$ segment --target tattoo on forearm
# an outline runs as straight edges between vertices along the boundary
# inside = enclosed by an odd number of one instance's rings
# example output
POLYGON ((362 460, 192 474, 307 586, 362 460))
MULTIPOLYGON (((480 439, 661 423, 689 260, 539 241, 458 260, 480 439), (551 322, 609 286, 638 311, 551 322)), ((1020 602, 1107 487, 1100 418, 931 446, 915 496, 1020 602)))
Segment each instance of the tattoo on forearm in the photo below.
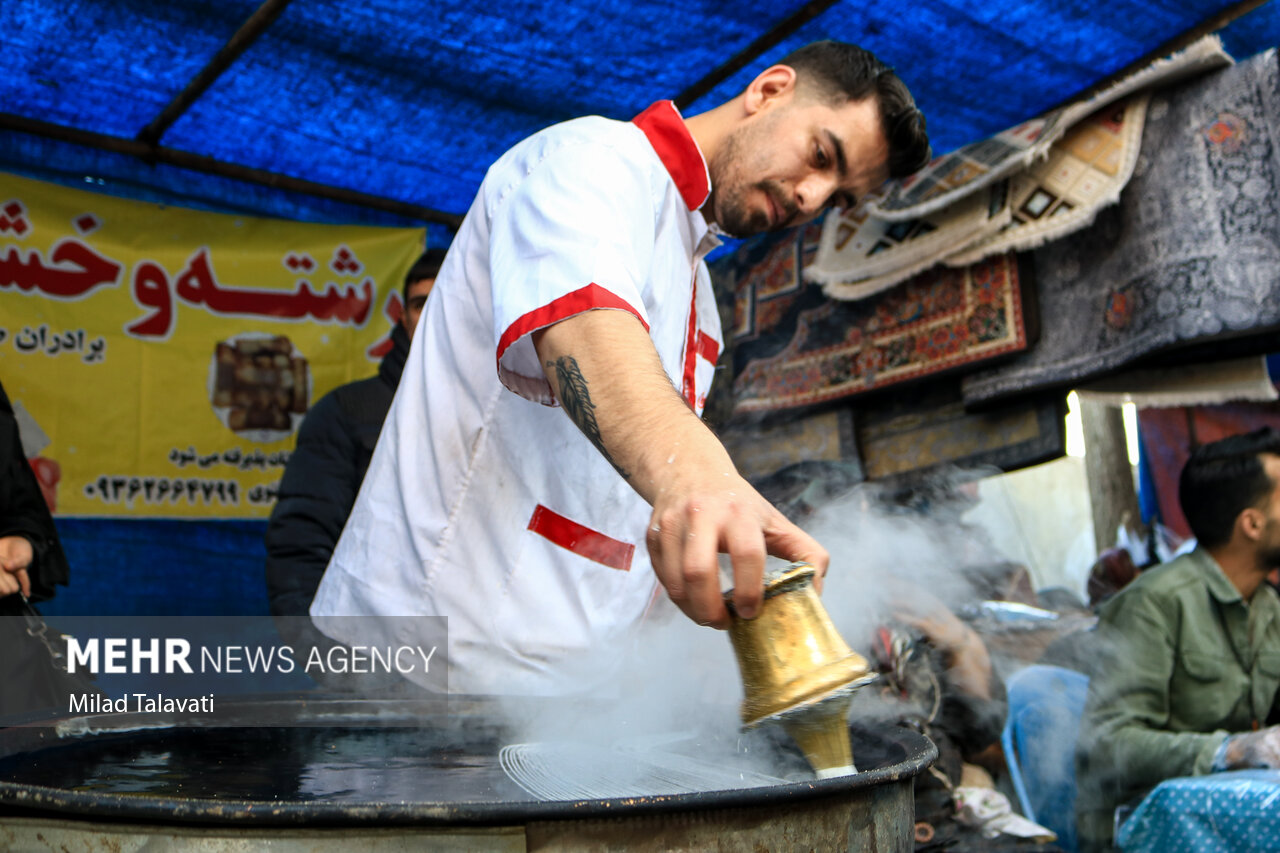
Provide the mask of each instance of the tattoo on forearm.
POLYGON ((560 403, 567 414, 607 461, 613 466, 624 479, 630 480, 630 473, 619 465, 612 457, 604 445, 594 411, 596 407, 589 395, 587 383, 576 360, 570 356, 563 356, 553 361, 547 362, 547 367, 555 367, 560 403))

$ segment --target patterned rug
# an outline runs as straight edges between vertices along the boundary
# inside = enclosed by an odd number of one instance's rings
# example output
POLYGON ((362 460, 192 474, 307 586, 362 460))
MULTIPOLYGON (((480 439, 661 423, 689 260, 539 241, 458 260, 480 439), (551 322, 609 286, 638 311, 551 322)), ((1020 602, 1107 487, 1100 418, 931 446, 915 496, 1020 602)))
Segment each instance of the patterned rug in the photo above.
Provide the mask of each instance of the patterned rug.
POLYGON ((988 139, 977 142, 937 158, 922 171, 890 185, 881 198, 872 202, 872 214, 889 220, 914 219, 939 209, 1043 157, 1051 145, 1079 120, 1105 106, 1152 85, 1166 85, 1231 63, 1217 36, 1209 36, 1166 59, 1160 60, 1093 96, 1052 111, 988 139))
POLYGON ((981 413, 966 412, 958 385, 947 380, 924 387, 909 395, 887 396, 874 408, 858 410, 855 430, 862 467, 868 480, 879 480, 927 471, 942 466, 974 467, 992 466, 1008 472, 1064 456, 1066 401, 1060 394, 1018 401, 981 413))
POLYGON ((1024 350, 1034 335, 1036 313, 1025 304, 1028 277, 1013 255, 998 256, 966 269, 935 268, 894 289, 857 303, 827 299, 819 287, 804 283, 803 267, 813 256, 822 226, 813 224, 777 237, 758 238, 711 266, 718 293, 733 293, 734 315, 731 337, 735 417, 815 405, 991 360, 1024 350))
POLYGON ((1088 226, 1102 207, 1115 203, 1136 165, 1150 88, 1230 63, 1218 42, 1210 37, 1098 94, 934 162, 922 174, 886 188, 884 197, 868 197, 860 207, 827 219, 816 262, 805 272, 808 279, 822 283, 832 298, 860 299, 896 284, 938 262, 961 267, 1001 252, 1030 249, 1088 226), (934 193, 908 206, 894 206, 906 199, 905 184, 918 188, 928 183, 934 193))
POLYGON ((1065 401, 1061 396, 1017 401, 991 411, 966 413, 957 381, 943 379, 914 386, 911 394, 858 398, 844 406, 764 424, 736 421, 720 433, 737 467, 768 499, 792 518, 800 518, 827 499, 864 480, 889 480, 922 475, 945 467, 974 468, 996 467, 1007 472, 1057 458, 1065 453, 1065 401))
POLYGON ((847 212, 834 212, 825 220, 818 252, 813 263, 804 272, 808 280, 821 283, 825 294, 834 299, 847 300, 862 299, 887 289, 933 266, 955 252, 956 248, 985 243, 999 234, 1013 222, 1008 182, 1002 181, 983 192, 972 194, 952 205, 922 217, 907 221, 890 221, 869 215, 864 205, 847 212))
POLYGON ((1135 169, 1140 149, 1145 115, 1150 95, 1144 92, 1109 106, 1079 122, 1049 150, 1047 157, 1009 178, 1011 222, 991 237, 974 242, 944 260, 948 265, 961 266, 974 263, 992 254, 1031 249, 1089 226, 1101 208, 1116 203, 1135 169))
POLYGON ((840 299, 859 299, 888 288, 939 262, 961 267, 1002 252, 1027 250, 1087 227, 1103 207, 1115 203, 1135 168, 1141 143, 1144 117, 1152 88, 1227 65, 1231 60, 1211 36, 1095 95, 933 162, 923 173, 887 187, 884 196, 867 197, 856 209, 828 217, 816 260, 805 273, 809 279, 821 283, 829 296, 840 299), (923 195, 907 204, 915 190, 923 195))
POLYGON ((1102 212, 1092 227, 1035 250, 1036 288, 1042 316, 1048 318, 1038 344, 1006 365, 965 377, 964 400, 972 407, 1011 396, 1076 384, 1128 366, 1154 366, 1188 348, 1230 345, 1237 356, 1269 351, 1280 326, 1280 71, 1274 49, 1236 66, 1152 95, 1139 163, 1118 205, 1102 212))

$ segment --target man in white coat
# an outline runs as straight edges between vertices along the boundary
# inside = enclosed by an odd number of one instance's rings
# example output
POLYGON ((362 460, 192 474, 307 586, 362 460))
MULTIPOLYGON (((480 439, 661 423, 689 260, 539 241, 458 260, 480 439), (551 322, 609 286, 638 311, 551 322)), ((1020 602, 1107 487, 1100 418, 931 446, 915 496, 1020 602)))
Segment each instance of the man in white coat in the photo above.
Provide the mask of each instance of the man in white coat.
POLYGON ((619 650, 662 588, 690 619, 719 629, 729 624, 717 565, 720 552, 732 559, 736 611, 750 619, 760 608, 765 555, 827 567, 827 551, 768 503, 739 475, 721 443, 699 418, 723 341, 704 257, 719 243, 716 232, 739 236, 794 227, 834 204, 847 207, 890 177, 911 174, 930 157, 923 119, 902 82, 873 55, 852 45, 820 41, 760 73, 736 99, 685 120, 670 101, 659 101, 628 123, 590 116, 551 127, 514 146, 491 167, 447 255, 362 489, 310 611, 317 626, 346 644, 403 644, 414 638, 414 617, 448 617, 450 692, 540 694, 570 692, 563 675, 590 651, 619 650))

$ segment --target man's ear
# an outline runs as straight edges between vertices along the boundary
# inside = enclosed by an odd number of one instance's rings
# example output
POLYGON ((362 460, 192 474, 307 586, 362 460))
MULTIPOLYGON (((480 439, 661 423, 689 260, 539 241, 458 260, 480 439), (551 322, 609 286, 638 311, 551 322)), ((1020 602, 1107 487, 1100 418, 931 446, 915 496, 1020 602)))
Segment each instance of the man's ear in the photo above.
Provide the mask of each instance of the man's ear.
POLYGON ((1263 512, 1256 508, 1251 507, 1243 510, 1237 518, 1237 527, 1245 537, 1251 541, 1259 541, 1266 523, 1266 518, 1263 512))
POLYGON ((794 94, 796 82, 796 71, 788 65, 774 65, 761 72, 748 86, 744 93, 744 108, 749 115, 771 107, 788 99, 794 94))

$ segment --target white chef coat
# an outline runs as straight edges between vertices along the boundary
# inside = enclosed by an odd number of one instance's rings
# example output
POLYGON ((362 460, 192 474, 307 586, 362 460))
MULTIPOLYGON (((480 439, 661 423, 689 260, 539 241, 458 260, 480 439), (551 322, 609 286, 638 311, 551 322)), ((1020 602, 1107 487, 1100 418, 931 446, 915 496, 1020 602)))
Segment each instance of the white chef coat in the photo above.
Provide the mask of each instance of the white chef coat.
POLYGON ((515 145, 490 168, 450 250, 421 320, 401 380, 356 503, 312 604, 312 619, 321 630, 348 644, 410 644, 412 620, 342 619, 344 615, 448 617, 449 692, 533 694, 573 692, 565 673, 624 644, 658 590, 644 543, 650 509, 556 405, 531 341, 531 332, 590 309, 626 310, 644 324, 674 385, 700 415, 722 345, 719 318, 703 257, 718 243, 698 209, 711 191, 706 162, 673 104, 663 100, 628 123, 592 116, 555 125, 515 145))

